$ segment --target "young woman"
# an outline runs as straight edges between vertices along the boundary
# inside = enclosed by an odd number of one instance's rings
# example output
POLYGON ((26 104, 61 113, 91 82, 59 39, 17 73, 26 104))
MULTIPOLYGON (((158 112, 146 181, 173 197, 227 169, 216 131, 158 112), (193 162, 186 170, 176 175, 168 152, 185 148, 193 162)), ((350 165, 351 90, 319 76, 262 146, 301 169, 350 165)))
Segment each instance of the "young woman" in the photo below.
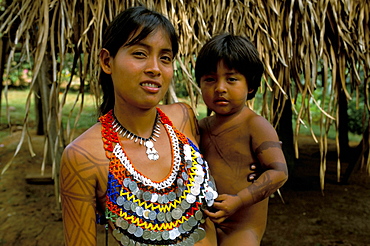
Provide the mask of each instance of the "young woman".
POLYGON ((198 150, 196 143, 197 137, 196 121, 192 110, 187 104, 159 105, 167 91, 173 76, 173 61, 179 48, 174 28, 167 18, 160 14, 142 7, 135 7, 126 10, 116 17, 106 30, 100 55, 101 74, 100 81, 103 92, 102 115, 97 123, 67 146, 63 154, 61 166, 61 190, 65 239, 67 245, 96 245, 96 213, 104 214, 114 237, 122 245, 154 244, 166 245, 183 243, 190 246, 198 241, 203 244, 216 245, 214 225, 203 216, 202 208, 213 205, 213 199, 217 196, 208 173, 208 167, 198 150))

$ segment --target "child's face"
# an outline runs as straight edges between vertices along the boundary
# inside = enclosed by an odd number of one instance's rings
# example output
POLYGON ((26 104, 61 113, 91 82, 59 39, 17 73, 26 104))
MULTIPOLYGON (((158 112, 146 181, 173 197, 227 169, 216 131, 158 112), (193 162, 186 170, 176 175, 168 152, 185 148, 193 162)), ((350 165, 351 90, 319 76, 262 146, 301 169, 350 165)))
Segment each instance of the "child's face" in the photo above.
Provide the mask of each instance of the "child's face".
POLYGON ((203 99, 207 106, 217 114, 222 115, 229 115, 239 111, 245 106, 246 101, 249 90, 245 76, 240 73, 234 69, 230 69, 225 65, 223 61, 219 61, 217 68, 217 72, 208 74, 202 76, 200 80, 200 85, 202 93, 203 99))

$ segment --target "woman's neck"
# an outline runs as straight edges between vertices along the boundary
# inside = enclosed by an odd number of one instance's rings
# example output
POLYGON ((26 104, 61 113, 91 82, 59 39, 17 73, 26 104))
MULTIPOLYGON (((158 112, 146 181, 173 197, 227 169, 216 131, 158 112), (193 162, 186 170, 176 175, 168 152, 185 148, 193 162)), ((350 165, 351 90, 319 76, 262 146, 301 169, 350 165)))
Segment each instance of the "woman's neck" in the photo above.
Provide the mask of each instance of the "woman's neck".
POLYGON ((113 112, 113 113, 120 124, 125 128, 136 135, 144 138, 148 138, 151 136, 156 118, 157 112, 156 107, 148 110, 124 110, 115 106, 113 112))

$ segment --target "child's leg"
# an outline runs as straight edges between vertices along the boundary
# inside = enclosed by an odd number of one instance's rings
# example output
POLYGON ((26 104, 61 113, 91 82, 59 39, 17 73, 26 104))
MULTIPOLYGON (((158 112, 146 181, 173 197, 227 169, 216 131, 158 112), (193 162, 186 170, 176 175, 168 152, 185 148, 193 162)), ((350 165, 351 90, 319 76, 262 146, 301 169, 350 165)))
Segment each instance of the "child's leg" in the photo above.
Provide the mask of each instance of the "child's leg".
POLYGON ((237 230, 230 233, 229 234, 225 234, 222 230, 218 229, 217 232, 218 238, 218 242, 220 246, 231 246, 229 245, 238 246, 259 246, 260 244, 260 239, 255 231, 251 230, 237 230))
POLYGON ((217 246, 217 241, 216 230, 214 225, 212 221, 208 218, 207 217, 205 224, 204 222, 203 226, 206 232, 206 235, 204 239, 196 243, 195 246, 217 246))

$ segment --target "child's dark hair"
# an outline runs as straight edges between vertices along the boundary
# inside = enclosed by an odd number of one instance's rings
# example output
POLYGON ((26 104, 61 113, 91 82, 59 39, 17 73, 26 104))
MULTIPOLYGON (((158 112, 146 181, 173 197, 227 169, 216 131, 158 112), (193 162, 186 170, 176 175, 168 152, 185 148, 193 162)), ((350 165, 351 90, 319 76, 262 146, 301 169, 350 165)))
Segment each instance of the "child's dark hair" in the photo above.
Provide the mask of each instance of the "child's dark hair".
MULTIPOLYGON (((136 7, 132 7, 125 10, 114 18, 105 31, 103 36, 102 47, 108 50, 110 54, 110 56, 115 57, 119 49, 124 45, 129 46, 137 43, 144 39, 157 28, 162 28, 167 33, 172 45, 172 51, 174 58, 177 54, 178 50, 178 40, 175 29, 170 21, 160 13, 153 11, 141 6, 136 7), (137 36, 133 36, 136 34, 137 32, 137 36)), ((113 108, 115 104, 113 83, 111 76, 101 71, 99 80, 103 93, 103 101, 100 107, 100 115, 106 114, 109 110, 113 108)))
POLYGON ((205 44, 200 51, 197 57, 195 69, 195 74, 196 80, 200 85, 200 80, 202 76, 217 71, 217 65, 222 60, 229 69, 234 69, 245 76, 248 84, 248 88, 254 90, 248 94, 247 100, 254 98, 254 97, 261 82, 261 78, 264 71, 264 66, 255 47, 246 37, 233 35, 232 34, 224 33, 216 36, 205 44))

